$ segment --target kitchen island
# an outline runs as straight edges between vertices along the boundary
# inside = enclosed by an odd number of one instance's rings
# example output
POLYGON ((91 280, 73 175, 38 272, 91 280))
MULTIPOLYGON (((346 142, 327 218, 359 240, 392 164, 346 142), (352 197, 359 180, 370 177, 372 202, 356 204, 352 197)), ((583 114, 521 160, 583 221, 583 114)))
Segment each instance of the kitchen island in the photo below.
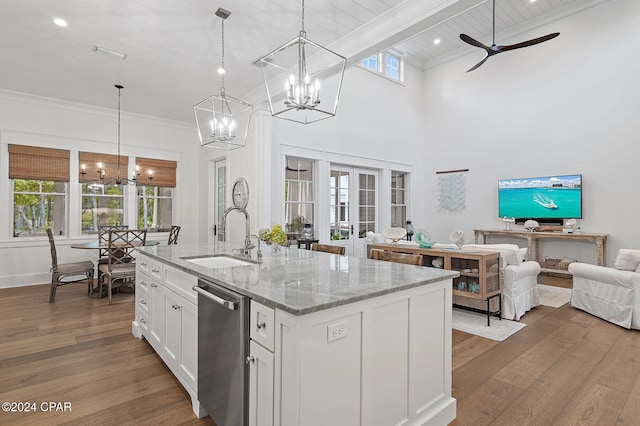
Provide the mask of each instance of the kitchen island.
MULTIPOLYGON (((209 281, 250 299, 249 329, 247 337, 249 379, 247 424, 304 425, 343 424, 347 425, 446 424, 455 419, 455 400, 451 396, 451 301, 452 279, 458 276, 456 272, 294 249, 283 249, 281 255, 272 255, 268 246, 263 246, 264 257, 260 263, 253 262, 233 267, 207 267, 191 261, 198 258, 232 253, 233 244, 146 247, 140 250, 137 266, 136 316, 132 326, 134 336, 146 338, 191 395, 194 411, 200 417, 207 414, 199 402, 198 343, 198 294, 193 288, 199 279, 209 281)), ((207 355, 200 353, 200 365, 207 355)))

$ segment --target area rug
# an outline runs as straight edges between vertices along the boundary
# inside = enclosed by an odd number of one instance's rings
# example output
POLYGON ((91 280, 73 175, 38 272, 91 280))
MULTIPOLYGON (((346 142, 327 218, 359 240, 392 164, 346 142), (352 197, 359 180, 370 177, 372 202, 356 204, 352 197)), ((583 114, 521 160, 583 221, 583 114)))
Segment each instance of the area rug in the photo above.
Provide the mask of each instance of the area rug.
POLYGON ((452 326, 454 329, 497 341, 501 342, 526 326, 525 324, 513 321, 491 317, 490 326, 487 326, 487 318, 485 314, 478 313, 454 308, 452 326))
POLYGON ((571 297, 571 289, 552 286, 542 285, 538 284, 539 296, 540 304, 543 305, 558 308, 569 302, 571 297))

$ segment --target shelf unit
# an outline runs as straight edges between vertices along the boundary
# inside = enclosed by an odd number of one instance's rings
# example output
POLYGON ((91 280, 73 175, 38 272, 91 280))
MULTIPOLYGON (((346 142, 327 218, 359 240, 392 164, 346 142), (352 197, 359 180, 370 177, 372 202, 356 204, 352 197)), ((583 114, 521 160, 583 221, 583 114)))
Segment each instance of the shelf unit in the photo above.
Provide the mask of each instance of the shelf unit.
POLYGON ((490 315, 501 315, 501 285, 499 261, 499 253, 495 252, 476 250, 436 249, 430 249, 404 244, 368 244, 367 249, 367 257, 371 258, 370 253, 371 249, 390 251, 409 254, 419 254, 423 256, 423 266, 432 267, 439 265, 445 269, 459 272, 460 276, 453 280, 452 289, 454 306, 479 310, 488 315, 488 323, 490 315))

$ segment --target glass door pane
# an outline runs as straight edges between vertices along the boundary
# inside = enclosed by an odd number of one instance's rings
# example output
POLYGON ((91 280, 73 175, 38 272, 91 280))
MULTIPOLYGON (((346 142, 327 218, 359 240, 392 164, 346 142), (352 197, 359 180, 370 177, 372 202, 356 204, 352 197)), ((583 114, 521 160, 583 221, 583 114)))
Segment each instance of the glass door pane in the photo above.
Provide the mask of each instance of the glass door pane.
POLYGON ((337 170, 331 170, 330 181, 330 198, 329 202, 330 210, 330 239, 336 241, 350 239, 350 211, 351 205, 350 198, 351 174, 349 171, 337 170))

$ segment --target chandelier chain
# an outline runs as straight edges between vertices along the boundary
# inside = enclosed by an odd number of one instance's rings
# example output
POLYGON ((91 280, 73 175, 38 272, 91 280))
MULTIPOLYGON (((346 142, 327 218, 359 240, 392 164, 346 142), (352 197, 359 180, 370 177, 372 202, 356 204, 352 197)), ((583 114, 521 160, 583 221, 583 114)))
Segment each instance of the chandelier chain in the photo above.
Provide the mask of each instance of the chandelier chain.
POLYGON ((301 15, 302 19, 302 26, 301 31, 304 32, 305 32, 305 28, 304 13, 305 11, 304 0, 302 0, 302 11, 301 15))
POLYGON ((226 71, 225 67, 225 63, 224 59, 225 55, 225 47, 224 26, 224 19, 222 19, 221 24, 222 34, 221 39, 222 43, 221 50, 221 65, 223 72, 221 76, 222 88, 222 94, 224 94, 224 79, 226 71))
POLYGON ((122 88, 118 87, 118 117, 117 140, 117 156, 118 154, 117 163, 117 172, 116 176, 119 181, 120 177, 120 145, 121 123, 121 89, 122 88))

